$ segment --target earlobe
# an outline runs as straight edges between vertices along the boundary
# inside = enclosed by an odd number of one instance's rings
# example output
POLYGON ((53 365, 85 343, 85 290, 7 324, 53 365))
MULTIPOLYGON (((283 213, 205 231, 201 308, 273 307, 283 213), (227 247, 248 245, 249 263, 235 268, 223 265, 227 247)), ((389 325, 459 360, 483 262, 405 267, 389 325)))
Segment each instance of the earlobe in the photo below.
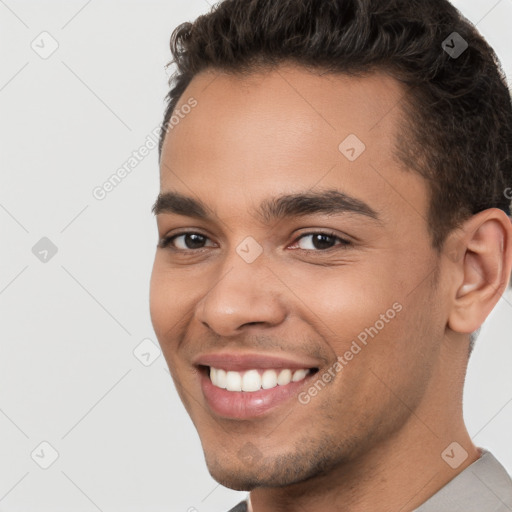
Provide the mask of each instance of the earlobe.
POLYGON ((452 263, 458 268, 452 269, 458 277, 454 282, 454 289, 452 307, 449 318, 448 325, 453 331, 461 333, 471 333, 480 327, 494 307, 507 287, 512 265, 512 225, 509 217, 501 210, 493 208, 481 212, 470 218, 464 225, 462 229, 462 235, 458 239, 458 250, 462 257, 452 263))

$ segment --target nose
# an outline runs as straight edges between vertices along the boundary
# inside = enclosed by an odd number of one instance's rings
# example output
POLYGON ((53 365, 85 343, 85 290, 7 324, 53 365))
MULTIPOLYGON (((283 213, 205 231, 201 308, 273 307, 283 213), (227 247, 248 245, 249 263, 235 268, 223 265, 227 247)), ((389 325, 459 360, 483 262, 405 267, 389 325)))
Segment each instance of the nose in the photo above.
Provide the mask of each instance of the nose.
POLYGON ((196 306, 195 316, 198 321, 219 335, 225 337, 239 335, 242 330, 250 326, 271 327, 277 326, 285 320, 287 313, 279 280, 272 273, 262 262, 248 264, 235 254, 230 260, 230 264, 223 265, 223 274, 216 276, 216 281, 196 306))

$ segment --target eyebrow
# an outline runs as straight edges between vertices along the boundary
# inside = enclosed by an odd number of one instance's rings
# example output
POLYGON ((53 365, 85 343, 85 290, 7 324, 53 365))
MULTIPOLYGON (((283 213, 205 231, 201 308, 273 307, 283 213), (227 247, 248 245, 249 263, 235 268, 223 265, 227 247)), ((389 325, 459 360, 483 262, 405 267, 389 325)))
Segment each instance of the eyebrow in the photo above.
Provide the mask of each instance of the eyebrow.
MULTIPOLYGON (((378 213, 366 203, 361 200, 336 190, 329 190, 318 192, 309 192, 283 195, 263 201, 254 212, 266 223, 285 218, 318 214, 336 215, 341 214, 354 214, 366 217, 381 222, 378 213)), ((170 191, 159 194, 152 208, 152 212, 156 215, 164 213, 168 213, 186 216, 204 220, 211 220, 212 216, 208 213, 209 209, 202 201, 181 194, 177 192, 170 191)))

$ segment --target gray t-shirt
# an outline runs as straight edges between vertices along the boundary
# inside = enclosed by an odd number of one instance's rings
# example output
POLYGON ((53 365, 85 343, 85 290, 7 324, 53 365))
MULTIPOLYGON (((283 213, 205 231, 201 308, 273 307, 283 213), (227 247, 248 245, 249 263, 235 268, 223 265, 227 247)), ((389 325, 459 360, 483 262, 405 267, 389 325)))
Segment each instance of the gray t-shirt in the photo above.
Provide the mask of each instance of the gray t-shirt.
MULTIPOLYGON (((512 512, 512 480, 504 468, 490 452, 482 449, 482 456, 460 473, 418 508, 413 512, 512 512)), ((248 512, 247 501, 243 501, 228 512, 248 512)))

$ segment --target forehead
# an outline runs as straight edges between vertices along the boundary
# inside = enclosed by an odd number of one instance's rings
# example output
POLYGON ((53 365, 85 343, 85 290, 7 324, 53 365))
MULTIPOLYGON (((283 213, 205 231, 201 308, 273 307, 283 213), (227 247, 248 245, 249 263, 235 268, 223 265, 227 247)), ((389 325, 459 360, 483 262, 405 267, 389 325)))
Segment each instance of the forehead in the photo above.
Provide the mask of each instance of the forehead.
POLYGON ((161 164, 161 189, 203 195, 202 199, 220 205, 236 207, 233 197, 242 196, 251 201, 262 200, 270 194, 294 193, 315 188, 334 188, 371 202, 385 211, 399 203, 402 211, 408 202, 411 216, 427 210, 426 186, 422 178, 411 172, 404 171, 394 154, 395 144, 404 123, 402 106, 405 92, 399 82, 380 72, 362 77, 323 74, 292 66, 282 66, 276 69, 245 75, 233 75, 210 70, 196 76, 182 96, 174 112, 182 114, 169 131, 163 144, 161 164), (180 109, 193 98, 197 105, 192 109, 180 109))

